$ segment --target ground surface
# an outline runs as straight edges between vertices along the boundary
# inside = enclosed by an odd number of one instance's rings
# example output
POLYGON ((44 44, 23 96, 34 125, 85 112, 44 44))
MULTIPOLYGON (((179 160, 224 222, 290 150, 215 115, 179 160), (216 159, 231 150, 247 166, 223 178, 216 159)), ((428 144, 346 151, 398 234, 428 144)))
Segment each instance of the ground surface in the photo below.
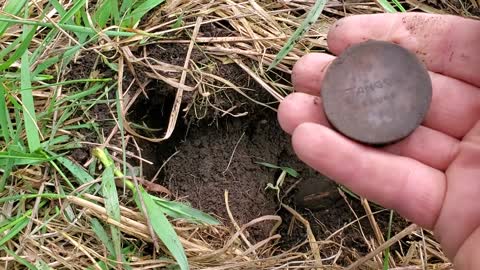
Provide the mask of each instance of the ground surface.
MULTIPOLYGON (((129 0, 75 1, 9 1, 0 3, 5 14, 0 15, 1 77, 0 92, 6 97, 0 103, 0 269, 103 269, 173 269, 184 253, 191 269, 297 269, 309 269, 322 263, 321 269, 339 269, 363 260, 361 269, 380 269, 386 256, 390 266, 413 269, 449 269, 450 265, 431 233, 411 226, 408 221, 351 193, 302 163, 293 152, 289 136, 279 126, 275 110, 279 99, 293 91, 290 76, 292 65, 307 52, 327 52, 326 35, 330 26, 339 18, 356 14, 385 12, 378 1, 328 1, 321 16, 274 70, 265 70, 311 9, 315 1, 160 0, 136 1, 150 6, 131 6, 129 0), (207 226, 193 222, 192 216, 212 220, 174 201, 179 201, 218 218, 220 225, 207 226), (168 133, 171 117, 176 126, 168 140, 152 142, 168 133), (389 231, 395 241, 388 245, 389 255, 379 248, 388 238, 389 231), (113 160, 102 159, 98 154, 99 149, 108 151, 113 160), (138 200, 139 186, 147 190, 142 200, 138 200), (120 22, 128 25, 119 32, 114 32, 120 22), (282 182, 278 192, 267 187, 282 182), (29 25, 41 25, 30 34, 29 25), (152 212, 142 211, 147 201, 152 212), (180 103, 179 115, 171 112, 180 103), (128 261, 125 265, 116 264, 119 260, 128 261)), ((478 1, 408 0, 401 4, 411 10, 436 13, 444 12, 472 17, 479 14, 478 1)))
MULTIPOLYGON (((263 106, 250 104, 237 94, 231 93, 232 99, 239 103, 244 102, 248 105, 240 107, 249 114, 238 117, 227 115, 222 117, 210 112, 201 121, 190 114, 179 120, 172 138, 162 143, 155 143, 144 140, 138 141, 142 156, 153 164, 143 164, 144 178, 165 187, 173 193, 172 199, 186 202, 196 208, 219 217, 226 224, 230 223, 224 192, 229 192, 229 207, 233 217, 240 226, 258 218, 268 215, 280 215, 284 221, 279 230, 282 238, 278 244, 284 250, 288 250, 304 242, 307 238, 304 226, 298 223, 291 224, 292 219, 291 214, 282 209, 274 191, 266 188, 268 183, 275 184, 281 173, 279 169, 269 168, 258 163, 263 162, 296 170, 301 175, 297 178, 287 176, 280 193, 282 201, 295 209, 309 221, 316 239, 325 239, 338 230, 366 214, 359 200, 348 195, 342 196, 338 186, 334 182, 303 164, 295 155, 290 143, 290 136, 281 129, 277 121, 276 112, 263 106), (308 195, 317 197, 311 202, 306 201, 308 195)), ((144 97, 139 98, 132 107, 129 116, 129 121, 146 124, 150 128, 158 130, 146 134, 161 134, 161 130, 165 128, 174 98, 175 89, 159 81, 152 81, 145 87, 148 98, 144 97)), ((371 252, 363 234, 369 235, 373 233, 365 217, 357 224, 353 224, 332 239, 349 247, 355 256, 361 256, 371 252)), ((259 85, 249 79, 247 74, 234 64, 219 64, 217 75, 255 92, 257 97, 265 102, 272 101, 259 85)), ((185 46, 152 46, 148 54, 173 64, 178 64, 184 61, 186 50, 185 46)), ((262 222, 249 229, 249 239, 255 243, 267 238, 274 224, 273 222, 262 222)), ((73 75, 86 76, 93 66, 95 55, 86 56, 79 63, 72 65, 73 75)), ((110 113, 105 106, 99 105, 93 108, 93 115, 99 123, 108 119, 110 113)), ((85 162, 90 150, 89 146, 74 150, 72 157, 80 163, 85 162)), ((388 228, 388 211, 383 210, 376 218, 383 232, 388 228)), ((397 216, 391 233, 397 233, 406 227, 407 222, 397 216)), ((354 261, 353 255, 342 255, 337 259, 339 264, 347 265, 354 261)), ((338 248, 326 246, 322 255, 329 258, 338 252, 338 248)), ((103 127, 108 134, 112 127, 106 123, 103 127)), ((187 107, 191 101, 187 98, 182 107, 187 107)), ((217 103, 228 103, 224 96, 217 103)), ((198 52, 193 55, 200 61, 201 56, 198 52)), ((89 139, 94 142, 99 139, 90 135, 89 139)), ((108 69, 104 66, 100 66, 100 70, 104 69, 108 76, 108 69)), ((287 74, 285 79, 290 80, 287 74)))
MULTIPOLYGON (((266 215, 279 215, 285 219, 280 231, 282 238, 279 244, 285 250, 293 248, 306 240, 305 228, 299 223, 290 228, 291 214, 282 209, 274 191, 266 189, 268 183, 275 184, 282 170, 265 167, 260 162, 292 168, 300 174, 299 178, 287 177, 281 191, 281 201, 293 207, 308 220, 317 239, 325 239, 339 229, 366 214, 359 201, 347 195, 342 197, 337 185, 329 179, 308 167, 296 157, 290 143, 290 136, 280 128, 275 111, 263 106, 248 104, 242 107, 248 114, 241 117, 235 117, 228 115, 221 117, 211 114, 200 120, 187 116, 178 122, 174 136, 164 143, 153 143, 143 140, 138 141, 143 157, 154 164, 144 164, 145 178, 168 188, 174 195, 175 199, 187 202, 194 207, 217 216, 228 225, 230 221, 225 200, 225 191, 229 193, 229 207, 234 219, 241 225, 266 215), (308 195, 318 196, 313 202, 303 202, 308 195)), ((140 98, 131 111, 131 122, 147 122, 149 127, 164 127, 172 105, 174 91, 161 82, 153 82, 147 89, 148 98, 140 98)), ((333 239, 342 242, 360 256, 366 254, 370 251, 363 234, 372 234, 368 221, 364 218, 360 224, 354 224, 333 239)), ((217 75, 250 89, 266 102, 272 101, 259 85, 250 81, 247 74, 234 64, 219 64, 217 75)), ((162 46, 149 53, 173 64, 182 63, 187 50, 181 46, 162 46)), ((249 229, 251 240, 257 242, 267 238, 274 222, 263 222, 249 229)), ((388 210, 377 216, 382 231, 386 231, 388 224, 388 210)), ((392 233, 397 233, 405 227, 407 222, 397 217, 393 226, 392 233)), ((355 259, 342 256, 337 263, 347 265, 355 259)), ((325 250, 327 257, 334 255, 337 250, 333 247, 325 250)), ((243 102, 242 97, 233 93, 231 98, 237 102, 243 102)), ((182 108, 188 107, 190 100, 187 100, 182 108)), ((220 99, 217 103, 228 102, 220 99)))

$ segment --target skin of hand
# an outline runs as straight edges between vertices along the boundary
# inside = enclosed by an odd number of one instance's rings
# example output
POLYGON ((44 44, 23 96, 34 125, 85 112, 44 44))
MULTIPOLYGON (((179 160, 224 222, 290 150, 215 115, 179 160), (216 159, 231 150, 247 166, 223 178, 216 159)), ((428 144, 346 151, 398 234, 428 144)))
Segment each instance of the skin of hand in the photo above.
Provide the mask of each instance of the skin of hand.
POLYGON ((323 111, 320 92, 323 78, 329 64, 335 57, 329 54, 311 53, 301 58, 293 67, 292 80, 295 91, 283 100, 278 109, 278 120, 283 130, 292 135, 292 146, 297 156, 308 165, 335 181, 344 185, 360 195, 397 212, 409 220, 434 232, 444 251, 458 270, 480 269, 480 49, 480 21, 449 15, 436 15, 420 13, 358 15, 344 18, 336 22, 329 31, 327 39, 329 50, 337 56, 350 45, 370 39, 394 42, 414 52, 429 70, 433 86, 432 103, 424 121, 409 137, 397 143, 380 148, 373 148, 356 143, 333 130, 327 121, 323 111))

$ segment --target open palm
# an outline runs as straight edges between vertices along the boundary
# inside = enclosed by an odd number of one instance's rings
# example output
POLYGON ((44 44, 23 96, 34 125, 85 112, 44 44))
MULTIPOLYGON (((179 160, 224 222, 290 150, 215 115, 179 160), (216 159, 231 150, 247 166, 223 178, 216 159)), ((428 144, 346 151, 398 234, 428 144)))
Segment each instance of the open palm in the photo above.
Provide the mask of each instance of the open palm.
POLYGON ((323 76, 334 56, 326 54, 309 54, 298 61, 293 70, 292 79, 296 92, 290 95, 279 105, 278 118, 283 129, 292 135, 293 148, 300 159, 313 168, 361 195, 386 207, 394 209, 409 220, 434 231, 446 253, 452 260, 458 269, 480 269, 480 22, 448 15, 433 15, 417 13, 401 14, 384 14, 352 16, 338 21, 328 35, 328 44, 331 51, 337 55, 350 45, 370 39, 392 41, 414 52, 425 64, 430 71, 433 87, 433 94, 431 107, 422 125, 406 139, 380 149, 364 146, 352 141, 331 129, 325 117, 321 103, 320 91, 323 76))

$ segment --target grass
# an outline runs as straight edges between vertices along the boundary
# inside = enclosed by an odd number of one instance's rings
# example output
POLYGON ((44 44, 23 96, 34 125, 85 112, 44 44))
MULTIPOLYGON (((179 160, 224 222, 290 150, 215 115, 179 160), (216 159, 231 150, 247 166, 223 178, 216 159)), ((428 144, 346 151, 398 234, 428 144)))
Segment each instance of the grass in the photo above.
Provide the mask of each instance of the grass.
MULTIPOLYGON (((310 232, 307 240, 287 250, 281 250, 275 246, 279 237, 275 227, 270 237, 255 246, 245 236, 251 228, 264 221, 283 222, 277 215, 261 217, 246 224, 226 223, 183 202, 173 200, 167 188, 144 179, 143 164, 147 163, 138 144, 140 138, 154 143, 170 140, 182 113, 200 119, 211 113, 238 118, 246 115, 241 103, 252 103, 267 109, 275 109, 276 103, 292 91, 288 78, 293 63, 306 53, 326 50, 325 34, 336 17, 361 13, 405 11, 414 1, 378 1, 347 5, 318 1, 244 1, 228 0, 216 1, 106 0, 100 1, 8 0, 1 3, 0 29, 0 142, 0 264, 7 269, 125 269, 169 267, 173 269, 279 269, 286 266, 305 268, 321 265, 322 269, 339 269, 336 259, 322 258, 319 248, 329 245, 365 268, 415 266, 448 267, 448 262, 430 233, 412 228, 391 236, 392 221, 385 240, 368 202, 363 204, 366 215, 351 214, 356 218, 328 238, 315 240, 308 221, 292 208, 284 208, 310 232), (191 93, 192 100, 185 111, 173 107, 166 129, 162 129, 140 122, 131 122, 128 117, 133 111, 133 104, 145 94, 143 87, 150 81, 160 81, 175 90, 176 105, 191 93), (367 255, 361 256, 351 248, 342 245, 341 232, 361 220, 368 220, 375 234, 364 238, 370 249, 367 255), (234 63, 269 96, 269 100, 262 99, 248 88, 216 74, 218 63, 234 63), (171 64, 154 56, 146 46, 186 46, 188 54, 179 64, 171 64), (203 26, 219 24, 230 34, 207 36, 203 26), (388 249, 399 241, 409 242, 409 251, 388 249), (76 158, 74 154, 77 149, 92 149, 82 158, 76 158)), ((290 168, 262 164, 294 176, 299 176, 290 168)), ((442 6, 421 5, 420 9, 431 12, 442 11, 442 6)), ((284 178, 279 178, 274 188, 280 192, 284 178)), ((461 11, 469 16, 470 9, 461 11)))
POLYGON ((268 183, 265 189, 271 189, 276 191, 278 201, 281 202, 280 195, 281 189, 285 181, 285 179, 288 175, 292 177, 297 178, 300 176, 299 173, 292 168, 288 167, 283 167, 263 162, 259 162, 257 163, 266 167, 276 169, 281 169, 281 173, 276 182, 274 186, 272 183, 268 183))

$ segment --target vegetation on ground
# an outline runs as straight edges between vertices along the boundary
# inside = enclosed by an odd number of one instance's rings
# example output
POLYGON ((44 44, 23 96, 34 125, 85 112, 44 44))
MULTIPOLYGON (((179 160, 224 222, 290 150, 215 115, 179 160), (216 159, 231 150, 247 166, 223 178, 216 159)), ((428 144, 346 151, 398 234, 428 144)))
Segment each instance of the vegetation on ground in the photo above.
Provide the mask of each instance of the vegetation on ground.
MULTIPOLYGON (((187 202, 170 199, 168 189, 144 179, 141 165, 150 161, 143 159, 137 140, 162 143, 171 137, 178 121, 184 117, 202 118, 213 111, 227 117, 243 117, 235 102, 218 104, 219 95, 228 100, 232 93, 273 111, 278 101, 292 91, 288 76, 295 61, 309 52, 326 50, 326 32, 335 19, 354 14, 421 10, 425 12, 451 13, 472 16, 478 9, 474 1, 458 2, 408 0, 352 2, 295 0, 289 1, 223 0, 219 1, 155 0, 38 0, 6 0, 1 2, 0 27, 0 134, 0 267, 7 269, 127 269, 263 269, 304 268, 340 269, 335 258, 351 250, 338 242, 338 253, 330 258, 322 258, 318 250, 330 239, 316 239, 308 229, 308 221, 287 205, 283 205, 306 229, 307 235, 303 243, 288 250, 279 249, 274 245, 279 236, 274 225, 270 238, 252 245, 245 236, 251 227, 266 220, 281 222, 276 216, 265 216, 239 226, 233 219, 226 222, 192 207, 187 202), (128 116, 135 101, 144 94, 144 85, 156 79, 176 89, 172 109, 162 134, 144 123, 131 121, 128 116), (270 103, 259 100, 257 94, 215 74, 215 61, 236 64, 271 97, 270 103), (188 56, 178 65, 151 56, 146 48, 155 45, 185 46, 188 56), (230 35, 212 34, 202 28, 214 24, 222 25, 230 35), (91 151, 82 163, 73 157, 75 150, 87 146, 91 151), (189 106, 183 111, 180 106, 187 94, 190 98, 189 106)), ((364 236, 371 249, 367 256, 351 255, 358 260, 351 264, 371 268, 381 265, 402 269, 441 268, 451 266, 430 233, 419 229, 413 225, 396 235, 380 231, 367 201, 360 198, 368 214, 357 219, 369 219, 376 236, 364 236), (394 242, 412 236, 409 250, 385 253, 394 242)), ((297 175, 291 168, 281 168, 284 177, 297 175)), ((281 178, 272 188, 281 193, 281 178)))

